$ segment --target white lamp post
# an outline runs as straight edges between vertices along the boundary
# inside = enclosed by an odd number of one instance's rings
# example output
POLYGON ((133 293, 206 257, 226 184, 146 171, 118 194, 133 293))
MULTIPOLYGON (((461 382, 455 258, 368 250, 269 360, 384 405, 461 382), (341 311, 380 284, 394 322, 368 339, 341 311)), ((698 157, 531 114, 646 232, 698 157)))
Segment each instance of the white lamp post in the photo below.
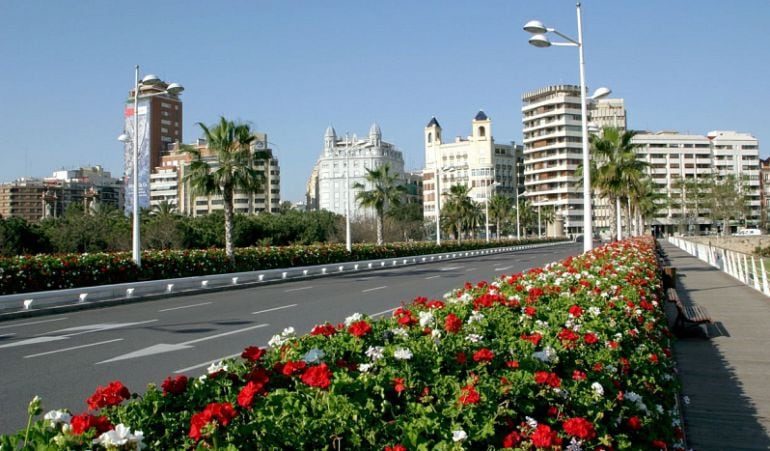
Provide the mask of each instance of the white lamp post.
POLYGON ((346 231, 346 249, 348 253, 352 251, 350 216, 350 205, 349 166, 349 162, 350 142, 346 134, 345 161, 345 193, 346 191, 345 200, 346 204, 345 209, 346 231))
POLYGON ((515 189, 516 213, 516 234, 517 240, 520 240, 520 218, 519 189, 518 176, 519 170, 518 170, 520 163, 517 162, 515 166, 515 175, 514 179, 515 189))
MULTIPOLYGON (((135 65, 134 114, 134 119, 132 165, 132 178, 133 188, 132 199, 133 203, 132 208, 133 221, 132 242, 132 256, 133 260, 138 267, 141 267, 140 234, 140 229, 138 185, 139 181, 138 175, 139 171, 138 147, 139 143, 138 110, 139 90, 141 86, 149 86, 161 83, 160 79, 156 76, 151 74, 144 77, 140 83, 139 78, 139 65, 135 65)), ((168 84, 165 90, 141 96, 143 98, 166 94, 176 95, 182 92, 184 89, 180 84, 174 83, 168 84)), ((118 140, 125 143, 129 142, 131 139, 126 133, 119 135, 118 140)))
MULTIPOLYGON (((587 126, 587 111, 584 55, 582 33, 581 5, 578 1, 576 5, 577 14, 578 39, 575 40, 553 28, 546 28, 542 22, 535 20, 525 23, 524 30, 533 34, 529 41, 531 45, 541 48, 552 46, 578 46, 579 54, 581 109, 582 141, 583 153, 583 209, 584 213, 583 230, 584 253, 592 250, 592 219, 590 181, 589 152, 587 126), (550 42, 544 34, 552 32, 569 42, 550 42)), ((608 95, 611 91, 606 88, 598 88, 591 98, 596 99, 608 95)))

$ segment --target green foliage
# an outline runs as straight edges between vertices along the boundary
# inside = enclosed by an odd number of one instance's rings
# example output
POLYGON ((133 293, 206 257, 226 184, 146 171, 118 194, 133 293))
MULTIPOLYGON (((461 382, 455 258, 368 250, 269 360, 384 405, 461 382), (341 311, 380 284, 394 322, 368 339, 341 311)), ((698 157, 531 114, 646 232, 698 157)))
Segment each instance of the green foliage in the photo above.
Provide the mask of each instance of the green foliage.
POLYGON ((115 208, 110 206, 103 206, 95 211, 85 212, 79 204, 71 204, 61 218, 51 219, 44 221, 41 226, 53 247, 57 252, 93 252, 116 251, 130 248, 131 238, 131 221, 115 208))
MULTIPOLYGON (((375 449, 399 445, 418 450, 498 449, 508 445, 521 449, 550 449, 579 440, 581 449, 611 448, 616 449, 676 449, 683 446, 675 404, 679 386, 675 377, 670 337, 661 300, 663 295, 652 239, 620 242, 549 266, 457 288, 440 301, 419 297, 397 309, 391 317, 378 320, 354 313, 340 325, 320 324, 307 336, 297 336, 290 328, 270 339, 268 350, 249 346, 240 357, 214 364, 205 376, 187 380, 174 390, 164 381, 161 391, 152 384, 143 395, 135 394, 91 412, 105 417, 114 426, 143 431, 145 445, 151 449, 375 449), (583 426, 569 427, 575 420, 583 426)), ((81 435, 51 419, 33 421, 28 430, 0 437, 1 446, 16 450, 22 443, 32 449, 103 449, 92 440, 100 436, 92 427, 81 435)), ((40 405, 31 403, 31 417, 41 414, 40 405)))
POLYGON ((22 218, 14 217, 4 219, 0 216, 0 256, 10 256, 48 252, 51 248, 48 239, 40 225, 30 224, 22 218))
POLYGON ((367 184, 362 184, 357 182, 353 184, 352 189, 357 190, 356 199, 361 207, 375 209, 377 220, 377 244, 381 245, 384 241, 383 237, 384 219, 386 213, 391 207, 398 206, 401 202, 402 197, 406 194, 406 188, 402 185, 397 184, 397 175, 390 173, 390 168, 388 164, 384 164, 378 168, 372 169, 366 168, 367 173, 365 177, 367 184), (365 191, 369 185, 370 190, 365 191))

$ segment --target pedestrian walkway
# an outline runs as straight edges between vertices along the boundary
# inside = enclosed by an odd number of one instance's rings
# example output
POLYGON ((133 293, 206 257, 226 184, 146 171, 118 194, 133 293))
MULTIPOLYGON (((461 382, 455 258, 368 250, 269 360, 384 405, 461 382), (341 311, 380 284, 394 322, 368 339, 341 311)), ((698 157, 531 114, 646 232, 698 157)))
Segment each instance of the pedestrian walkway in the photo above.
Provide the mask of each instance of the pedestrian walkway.
POLYGON ((707 309, 714 323, 707 327, 708 335, 680 338, 675 345, 675 355, 682 384, 682 406, 688 447, 697 450, 770 450, 770 299, 757 291, 673 245, 661 240, 661 244, 677 272, 677 292, 683 303, 699 305, 707 309))

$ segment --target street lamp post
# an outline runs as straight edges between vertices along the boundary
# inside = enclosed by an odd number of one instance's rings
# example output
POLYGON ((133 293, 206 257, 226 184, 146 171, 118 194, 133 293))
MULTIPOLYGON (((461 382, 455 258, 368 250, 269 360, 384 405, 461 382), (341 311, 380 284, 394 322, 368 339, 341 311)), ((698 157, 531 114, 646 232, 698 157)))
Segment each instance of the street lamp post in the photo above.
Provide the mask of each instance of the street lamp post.
MULTIPOLYGON (((578 40, 575 40, 553 28, 547 28, 539 20, 531 20, 524 25, 524 30, 533 34, 529 41, 531 45, 541 48, 552 46, 578 46, 579 54, 580 87, 581 101, 581 113, 583 172, 583 235, 584 253, 592 250, 592 222, 589 155, 587 124, 587 106, 582 26, 581 5, 578 1, 576 5, 577 15, 578 40), (569 42, 550 42, 544 34, 552 32, 569 42)), ((608 95, 611 91, 606 88, 599 88, 591 98, 595 99, 608 95)))
POLYGON ((440 233, 440 200, 441 196, 440 183, 440 179, 443 172, 453 172, 457 170, 457 167, 450 167, 442 168, 437 160, 436 164, 436 168, 435 172, 436 176, 436 209, 435 213, 436 231, 436 242, 437 246, 441 246, 440 233))
MULTIPOLYGON (((156 85, 162 82, 157 76, 151 74, 144 77, 140 83, 139 78, 139 65, 135 65, 134 105, 133 116, 134 114, 133 135, 133 140, 126 134, 121 134, 118 138, 119 141, 126 143, 132 140, 132 181, 133 185, 132 202, 133 227, 132 228, 132 258, 137 267, 141 267, 140 234, 139 199, 139 179, 138 175, 139 171, 139 139, 138 112, 139 89, 143 86, 156 85)), ((140 97, 146 98, 158 95, 167 94, 177 95, 185 89, 177 83, 170 83, 164 90, 140 97)))
POLYGON ((517 162, 515 166, 515 175, 514 179, 515 189, 516 213, 516 234, 517 240, 520 240, 520 213, 519 194, 519 190, 518 175, 519 171, 518 169, 520 163, 517 162))
POLYGON ((346 204, 345 209, 346 231, 346 249, 349 254, 352 250, 351 235, 350 212, 350 200, 349 171, 349 162, 350 142, 346 134, 345 159, 345 200, 346 204))

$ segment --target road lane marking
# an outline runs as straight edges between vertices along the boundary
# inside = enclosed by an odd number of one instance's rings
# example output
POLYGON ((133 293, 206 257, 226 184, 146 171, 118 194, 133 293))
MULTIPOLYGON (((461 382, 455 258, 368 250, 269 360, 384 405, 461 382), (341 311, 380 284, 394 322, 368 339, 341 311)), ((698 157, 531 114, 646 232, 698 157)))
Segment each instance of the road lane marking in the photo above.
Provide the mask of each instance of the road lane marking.
POLYGON ((400 307, 395 307, 397 308, 392 308, 381 312, 369 315, 371 317, 375 317, 383 315, 394 311, 398 309, 400 307))
POLYGON ((506 266, 494 268, 494 271, 504 271, 509 269, 513 267, 513 265, 510 265, 506 266))
POLYGON ((248 331, 269 326, 269 324, 259 324, 253 326, 229 331, 176 344, 159 343, 136 351, 125 354, 103 361, 97 362, 96 365, 118 361, 144 357, 157 354, 176 351, 193 348, 192 344, 198 343, 248 331))
POLYGON ((0 345, 0 349, 14 347, 44 343, 55 341, 65 340, 69 337, 63 336, 42 336, 19 341, 0 345))
POLYGON ((0 339, 6 338, 16 335, 15 333, 8 333, 10 334, 6 334, 0 335, 0 339))
POLYGON ((425 277, 425 281, 426 280, 437 278, 441 276, 439 275, 435 275, 433 276, 425 277))
POLYGON ((205 302, 203 303, 195 304, 177 307, 164 309, 157 311, 160 312, 164 312, 182 309, 191 308, 206 305, 212 304, 212 302, 205 302))
POLYGON ((448 267, 441 268, 438 270, 443 271, 449 271, 463 268, 463 266, 450 266, 448 267))
POLYGON ((371 289, 362 290, 362 293, 364 293, 379 290, 387 288, 387 286, 379 286, 381 287, 369 288, 371 289))
POLYGON ((60 321, 68 319, 67 317, 62 317, 64 318, 60 318, 45 320, 35 321, 16 324, 0 326, 0 329, 3 329, 17 327, 23 327, 23 326, 39 324, 51 322, 60 321))
POLYGON ((174 374, 178 374, 187 372, 196 369, 209 366, 212 364, 228 359, 239 357, 242 353, 236 353, 238 354, 233 354, 216 359, 192 366, 174 371, 173 372, 174 374))
POLYGON ((114 339, 95 343, 71 347, 45 352, 24 356, 24 358, 31 358, 53 354, 63 352, 74 350, 106 344, 110 343, 125 340, 122 338, 114 339))
POLYGON ((308 286, 306 287, 302 287, 298 288, 290 289, 285 290, 286 293, 297 291, 305 290, 315 288, 312 286, 308 286))
POLYGON ((291 305, 282 306, 274 308, 262 310, 260 311, 252 312, 252 314, 258 314, 285 309, 295 307, 299 304, 289 304, 291 305))
POLYGON ((37 335, 38 336, 47 336, 53 334, 64 332, 75 332, 62 335, 64 337, 70 337, 90 333, 116 329, 151 323, 159 321, 158 319, 153 319, 144 321, 124 323, 102 323, 79 326, 61 329, 37 335))

